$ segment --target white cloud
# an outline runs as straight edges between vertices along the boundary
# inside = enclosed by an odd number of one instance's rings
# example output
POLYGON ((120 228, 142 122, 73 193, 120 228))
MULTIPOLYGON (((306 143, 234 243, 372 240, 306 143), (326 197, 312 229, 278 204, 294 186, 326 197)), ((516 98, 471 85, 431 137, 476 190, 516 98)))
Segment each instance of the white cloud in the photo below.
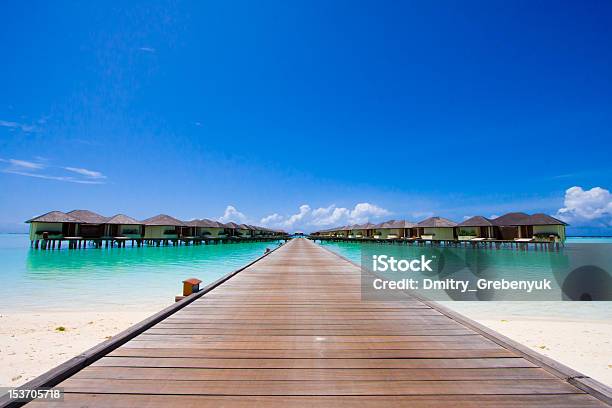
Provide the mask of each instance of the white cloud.
POLYGON ((156 51, 156 49, 151 47, 144 46, 139 48, 140 51, 151 53, 155 53, 156 51))
POLYGON ((349 220, 355 223, 361 223, 369 221, 370 218, 375 218, 384 216, 392 214, 388 210, 369 203, 358 203, 350 213, 350 218, 349 220))
POLYGON ((0 171, 4 173, 47 180, 51 180, 83 184, 103 184, 106 177, 100 172, 81 168, 58 166, 50 165, 43 163, 41 158, 37 158, 36 161, 15 159, 4 159, 0 158, 0 162, 8 164, 0 171), (77 176, 70 174, 76 172, 77 176))
POLYGON ((224 215, 218 218, 218 221, 224 223, 232 221, 233 222, 242 223, 246 222, 247 218, 246 215, 239 211, 232 205, 228 205, 225 210, 224 215))
POLYGON ((285 218, 277 213, 273 213, 273 214, 267 216, 261 219, 260 222, 263 226, 270 225, 277 225, 282 222, 282 220, 285 218))
POLYGON ((275 213, 261 219, 261 223, 267 226, 291 229, 309 229, 309 227, 317 227, 333 226, 343 224, 351 224, 367 222, 391 214, 388 210, 370 203, 358 203, 352 209, 333 205, 313 209, 307 204, 301 205, 297 213, 287 216, 283 216, 275 213))
POLYGON ((28 133, 33 132, 37 130, 36 126, 29 124, 22 123, 11 121, 0 120, 0 127, 4 127, 7 128, 12 131, 16 130, 20 130, 26 133, 28 133))
POLYGON ((68 182, 82 184, 104 184, 103 182, 99 181, 80 179, 68 176, 56 176, 39 173, 35 173, 22 171, 10 170, 1 170, 5 173, 19 175, 29 177, 51 180, 68 182))
POLYGON ((290 216, 284 223, 284 225, 288 227, 292 227, 296 224, 301 223, 302 219, 303 220, 310 214, 311 210, 310 206, 306 204, 299 206, 299 212, 290 216))
POLYGON ((600 187, 594 187, 587 191, 577 185, 566 190, 564 201, 564 207, 558 210, 557 214, 558 218, 575 226, 612 226, 612 195, 609 190, 604 189, 600 187))
POLYGON ((91 170, 90 170, 83 168, 68 167, 64 167, 65 170, 76 173, 89 178, 96 179, 100 179, 105 178, 107 177, 100 172, 91 170))
POLYGON ((8 163, 14 168, 19 168, 35 170, 41 169, 45 167, 44 164, 35 162, 15 159, 10 159, 6 160, 4 159, 0 159, 0 161, 8 163))
POLYGON ((346 208, 341 207, 337 207, 334 205, 330 205, 332 206, 319 208, 313 211, 313 218, 311 222, 312 226, 330 226, 338 224, 346 223, 348 221, 344 221, 350 217, 350 210, 346 208))

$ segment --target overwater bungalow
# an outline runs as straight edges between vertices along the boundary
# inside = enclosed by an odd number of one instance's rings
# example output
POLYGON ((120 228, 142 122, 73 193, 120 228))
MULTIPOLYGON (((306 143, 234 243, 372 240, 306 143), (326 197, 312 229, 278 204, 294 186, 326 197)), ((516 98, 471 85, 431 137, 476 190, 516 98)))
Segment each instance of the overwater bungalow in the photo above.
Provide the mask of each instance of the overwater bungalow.
POLYGON ((38 216, 26 221, 29 225, 29 233, 30 241, 37 241, 43 239, 62 239, 66 237, 72 237, 76 236, 80 220, 61 211, 52 211, 45 214, 38 216))
POLYGON ((374 224, 370 223, 365 223, 363 224, 355 224, 351 226, 348 237, 351 238, 356 238, 358 239, 371 237, 373 230, 374 224))
POLYGON ((456 235, 458 240, 463 241, 492 239, 496 237, 495 230, 495 225, 493 221, 483 216, 473 216, 456 225, 456 235))
POLYGON ((496 228, 497 238, 504 240, 527 241, 535 240, 540 241, 564 242, 566 237, 565 233, 566 223, 548 215, 540 213, 532 215, 520 212, 513 212, 501 216, 492 220, 496 228))
POLYGON ((376 239, 408 239, 416 236, 416 231, 415 224, 411 222, 403 220, 390 220, 374 225, 372 233, 372 237, 376 239))
POLYGON ((242 238, 249 238, 254 237, 256 229, 256 228, 250 225, 246 224, 241 224, 239 225, 240 229, 240 233, 242 234, 242 238))
POLYGON ((330 228, 323 230, 322 231, 325 236, 334 238, 336 237, 340 237, 341 226, 338 227, 330 228))
POLYGON ((535 240, 542 241, 546 241, 565 242, 566 236, 566 228, 568 224, 556 218, 543 213, 538 213, 530 216, 528 221, 533 228, 533 236, 535 240))
POLYGON ((197 219, 184 223, 191 228, 190 231, 190 235, 197 238, 204 239, 220 239, 228 237, 227 236, 225 225, 213 220, 207 219, 197 219))
POLYGON ((270 229, 265 227, 256 226, 256 225, 247 224, 247 226, 250 230, 251 237, 256 238, 263 238, 283 235, 285 232, 283 231, 270 229))
POLYGON ((144 239, 166 239, 173 240, 178 239, 181 235, 183 227, 188 227, 185 223, 173 217, 163 214, 161 214, 141 221, 145 228, 144 239))
POLYGON ((330 229, 326 229, 314 232, 311 235, 326 237, 335 237, 337 229, 335 228, 328 228, 330 229))
POLYGON ((106 224, 108 217, 106 217, 89 210, 72 210, 66 214, 79 220, 77 235, 85 239, 100 239, 105 236, 106 224))
POLYGON ((123 214, 118 214, 112 217, 111 217, 105 221, 105 236, 110 237, 135 238, 141 238, 143 234, 143 223, 133 218, 123 214))
POLYGON ((331 228, 323 230, 322 234, 328 237, 337 237, 340 231, 339 228, 331 228))
POLYGON ((273 235, 273 231, 267 228, 258 226, 250 225, 253 229, 253 236, 256 237, 265 237, 273 235))
POLYGON ((246 228, 245 228, 239 224, 232 222, 228 222, 223 224, 226 231, 229 237, 235 238, 239 238, 246 237, 250 231, 246 228))
POLYGON ((457 224, 453 221, 440 217, 430 217, 420 222, 416 225, 417 229, 417 236, 426 240, 456 240, 455 232, 455 228, 457 224))
POLYGON ((331 230, 332 234, 332 236, 340 238, 348 238, 349 236, 350 231, 351 227, 348 225, 344 226, 340 226, 335 229, 331 230))

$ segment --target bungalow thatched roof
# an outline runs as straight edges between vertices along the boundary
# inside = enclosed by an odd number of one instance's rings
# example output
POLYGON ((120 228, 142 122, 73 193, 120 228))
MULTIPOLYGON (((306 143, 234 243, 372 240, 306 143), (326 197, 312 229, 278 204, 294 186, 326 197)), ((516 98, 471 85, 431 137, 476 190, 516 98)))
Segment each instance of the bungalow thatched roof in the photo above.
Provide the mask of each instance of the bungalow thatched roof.
POLYGON ((457 225, 454 221, 440 217, 430 217, 418 223, 416 227, 435 228, 451 228, 457 225))
POLYGON ((543 225, 568 225, 568 224, 558 219, 543 213, 539 213, 531 215, 519 212, 505 214, 491 221, 497 226, 510 226, 543 225))
POLYGON ((73 210, 67 213, 68 215, 78 219, 83 223, 90 224, 101 224, 105 223, 109 218, 88 210, 73 210))
POLYGON ((197 219, 186 222, 186 225, 194 227, 211 228, 224 228, 224 225, 216 221, 215 221, 208 219, 197 219))
POLYGON ((395 229, 408 228, 412 228, 416 225, 414 223, 404 220, 390 220, 378 224, 374 226, 374 228, 379 229, 395 229))
POLYGON ((529 215, 525 213, 519 212, 511 212, 513 213, 508 213, 494 219, 491 221, 497 226, 513 226, 526 225, 528 218, 529 220, 529 215))
POLYGON ((469 218, 458 224, 456 225, 459 227, 483 227, 494 226, 494 225, 493 221, 485 217, 481 216, 474 216, 470 218, 469 218))
POLYGON ((363 230, 368 229, 370 225, 373 226, 374 224, 365 223, 363 224, 354 224, 350 226, 350 229, 353 230, 363 230))
POLYGON ((104 223, 108 224, 112 224, 131 225, 140 225, 143 223, 133 218, 123 214, 117 214, 109 219, 104 223))
POLYGON ((78 223, 81 221, 76 218, 60 211, 52 211, 39 216, 38 216, 26 221, 26 223, 36 222, 57 223, 78 223))
POLYGON ((528 222, 529 220, 530 225, 569 225, 563 221, 556 218, 543 213, 538 213, 530 216, 528 222))
POLYGON ((168 215, 162 214, 158 215, 144 220, 143 219, 142 224, 149 226, 186 226, 186 224, 179 220, 175 218, 168 215))
POLYGON ((236 223, 232 222, 228 222, 223 224, 225 228, 238 229, 242 229, 240 225, 236 223))

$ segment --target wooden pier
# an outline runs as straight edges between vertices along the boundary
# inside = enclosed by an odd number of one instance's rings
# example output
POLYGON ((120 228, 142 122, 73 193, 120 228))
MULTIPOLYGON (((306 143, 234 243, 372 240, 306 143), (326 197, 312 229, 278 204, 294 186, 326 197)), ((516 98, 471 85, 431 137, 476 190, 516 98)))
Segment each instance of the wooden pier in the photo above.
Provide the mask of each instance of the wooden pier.
POLYGON ((306 239, 294 239, 249 266, 226 277, 104 343, 25 385, 24 387, 59 386, 66 391, 62 402, 36 402, 36 404, 62 407, 221 407, 387 407, 394 406, 427 407, 606 407, 610 399, 610 389, 581 374, 537 354, 436 304, 413 298, 390 302, 367 302, 361 300, 360 271, 357 266, 306 239))

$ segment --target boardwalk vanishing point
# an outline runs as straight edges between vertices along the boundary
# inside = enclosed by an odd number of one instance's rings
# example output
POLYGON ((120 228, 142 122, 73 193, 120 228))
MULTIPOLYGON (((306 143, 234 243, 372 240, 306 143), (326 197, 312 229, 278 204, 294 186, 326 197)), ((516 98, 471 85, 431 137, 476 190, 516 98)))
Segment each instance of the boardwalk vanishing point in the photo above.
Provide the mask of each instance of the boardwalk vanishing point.
POLYGON ((261 407, 441 407, 609 407, 610 389, 581 374, 537 354, 434 303, 407 297, 405 301, 373 302, 361 300, 360 271, 357 266, 306 239, 294 239, 276 250, 106 342, 32 381, 23 387, 58 386, 65 390, 64 401, 38 401, 33 404, 63 407, 261 407))

